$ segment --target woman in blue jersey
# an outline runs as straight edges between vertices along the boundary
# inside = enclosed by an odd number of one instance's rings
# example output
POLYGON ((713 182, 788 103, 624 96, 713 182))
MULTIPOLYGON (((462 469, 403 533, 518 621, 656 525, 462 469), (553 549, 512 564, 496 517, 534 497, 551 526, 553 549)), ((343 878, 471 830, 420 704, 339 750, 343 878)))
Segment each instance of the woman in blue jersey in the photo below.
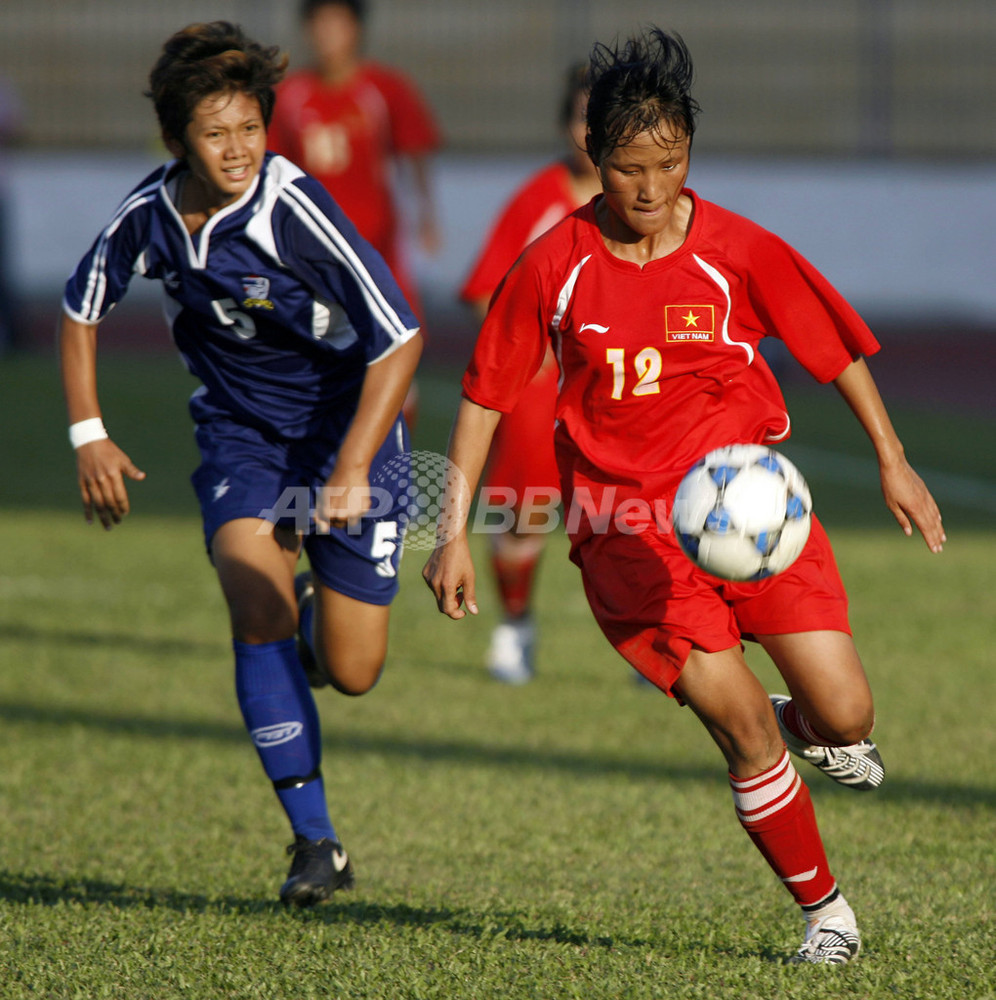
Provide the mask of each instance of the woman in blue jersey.
POLYGON ((230 611, 237 693, 245 724, 295 833, 291 870, 279 894, 285 902, 307 907, 352 884, 352 867, 330 821, 321 773, 319 718, 302 661, 341 692, 358 696, 374 686, 386 656, 389 606, 396 592, 404 516, 403 490, 396 488, 409 446, 400 410, 422 349, 417 322, 386 266, 319 184, 285 159, 266 152, 266 132, 286 58, 247 39, 236 25, 218 22, 188 26, 168 40, 150 76, 150 91, 171 161, 140 183, 126 198, 67 283, 60 332, 61 367, 85 516, 110 529, 130 511, 126 480, 145 476, 104 429, 95 377, 97 327, 136 274, 162 281, 171 332, 189 370, 202 382, 189 403, 203 462, 191 477, 202 507, 206 544, 230 611), (295 587, 295 569, 302 547, 309 557, 315 586, 295 587))

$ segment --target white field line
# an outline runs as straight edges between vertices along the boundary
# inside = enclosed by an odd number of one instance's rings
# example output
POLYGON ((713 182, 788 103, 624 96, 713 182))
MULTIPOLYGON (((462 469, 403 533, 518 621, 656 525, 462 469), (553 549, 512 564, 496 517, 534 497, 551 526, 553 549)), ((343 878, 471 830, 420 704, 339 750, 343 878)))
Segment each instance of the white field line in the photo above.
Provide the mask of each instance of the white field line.
MULTIPOLYGON (((814 479, 818 468, 821 477, 844 484, 877 487, 879 480, 878 464, 873 459, 858 457, 814 447, 786 443, 783 448, 786 455, 798 464, 804 475, 807 468, 813 470, 814 479)), ((913 465, 935 498, 942 503, 946 501, 990 513, 996 513, 996 481, 992 482, 913 465)))

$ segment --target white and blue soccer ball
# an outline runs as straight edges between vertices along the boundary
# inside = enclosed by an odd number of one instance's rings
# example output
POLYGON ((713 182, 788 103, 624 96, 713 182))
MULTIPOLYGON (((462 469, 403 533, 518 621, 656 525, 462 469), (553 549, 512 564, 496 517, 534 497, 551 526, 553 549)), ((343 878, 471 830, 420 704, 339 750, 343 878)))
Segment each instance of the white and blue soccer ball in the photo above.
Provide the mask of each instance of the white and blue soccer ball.
POLYGON ((696 463, 683 478, 674 501, 673 526, 681 547, 694 562, 710 574, 732 581, 758 580, 782 572, 792 564, 804 547, 810 533, 812 505, 811 493, 801 473, 787 458, 770 448, 754 444, 737 444, 713 450, 696 463))

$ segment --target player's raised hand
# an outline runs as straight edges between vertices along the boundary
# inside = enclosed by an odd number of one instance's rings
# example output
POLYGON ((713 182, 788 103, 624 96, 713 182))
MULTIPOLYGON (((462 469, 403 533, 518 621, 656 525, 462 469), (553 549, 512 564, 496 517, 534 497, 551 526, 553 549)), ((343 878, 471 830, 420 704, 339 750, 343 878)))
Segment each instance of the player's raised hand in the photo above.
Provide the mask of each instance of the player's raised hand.
POLYGON ((125 477, 138 481, 146 479, 146 473, 138 469, 127 455, 108 438, 85 444, 76 449, 78 482, 87 523, 93 523, 95 515, 106 531, 121 522, 131 509, 125 482, 125 477))
POLYGON ((941 551, 946 540, 939 508, 922 479, 909 464, 904 460, 888 467, 883 466, 880 471, 883 496, 888 507, 907 536, 912 536, 914 524, 918 528, 931 551, 937 553, 941 551))
POLYGON ((478 614, 475 589, 475 572, 466 535, 461 533, 449 541, 435 548, 423 568, 422 575, 429 588, 434 593, 439 611, 455 620, 463 618, 467 612, 473 615, 478 614))

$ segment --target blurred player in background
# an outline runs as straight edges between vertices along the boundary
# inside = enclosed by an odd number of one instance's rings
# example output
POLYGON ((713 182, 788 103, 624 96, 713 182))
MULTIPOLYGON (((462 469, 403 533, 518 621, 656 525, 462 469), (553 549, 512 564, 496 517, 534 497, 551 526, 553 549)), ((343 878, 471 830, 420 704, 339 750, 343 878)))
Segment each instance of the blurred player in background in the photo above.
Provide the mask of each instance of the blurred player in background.
POLYGON ((148 176, 130 193, 67 282, 60 336, 61 367, 85 516, 109 529, 130 511, 125 480, 146 478, 104 429, 96 388, 97 326, 126 292, 133 273, 162 281, 172 335, 190 372, 203 383, 189 401, 202 461, 191 479, 202 508, 206 546, 230 611, 236 691, 246 727, 293 830, 292 865, 279 895, 284 902, 307 907, 354 883, 351 865, 330 820, 322 777, 320 720, 297 645, 323 678, 345 694, 362 695, 376 683, 386 655, 390 603, 397 591, 404 495, 388 477, 373 491, 372 477, 404 460, 408 437, 400 411, 422 348, 417 321, 383 260, 358 233, 322 185, 284 158, 266 152, 266 130, 286 58, 249 40, 231 23, 191 24, 168 40, 150 76, 150 91, 166 146, 175 159, 148 176), (303 547, 315 576, 309 599, 298 603, 294 571, 303 547))
POLYGON ((697 107, 691 97, 692 63, 680 38, 653 29, 617 48, 598 45, 592 51, 586 142, 604 191, 528 247, 493 298, 466 375, 448 457, 466 478, 466 489, 449 488, 438 546, 423 571, 440 610, 455 619, 478 610, 466 524, 470 503, 498 422, 516 403, 553 346, 561 377, 555 439, 573 560, 579 565, 591 609, 608 640, 635 668, 697 715, 726 758, 736 815, 759 851, 802 909, 806 930, 794 962, 840 965, 855 957, 861 944, 857 922, 829 867, 808 789, 792 764, 789 749, 847 787, 871 790, 884 780, 883 762, 869 736, 875 719, 871 691, 849 629, 846 595, 825 533, 815 518, 804 553, 786 571, 763 581, 734 585, 705 573, 682 553, 667 522, 633 523, 635 511, 668 510, 685 471, 710 449, 736 442, 768 444, 788 438, 790 423, 778 385, 756 347, 765 335, 778 336, 817 380, 834 383, 876 448, 884 500, 907 535, 918 527, 932 552, 940 552, 945 539, 940 514, 928 490, 909 464, 864 359, 879 346, 862 319, 804 258, 774 235, 685 188, 697 107), (769 696, 744 660, 742 641, 759 641, 783 677, 793 697, 769 696))
MULTIPOLYGON (((559 478, 553 448, 553 431, 558 372, 552 352, 548 351, 542 366, 516 406, 500 423, 492 444, 484 489, 512 498, 515 528, 491 535, 491 558, 504 619, 493 631, 486 666, 495 679, 515 685, 529 681, 534 674, 536 629, 530 609, 536 570, 544 545, 544 530, 529 531, 528 514, 524 523, 521 506, 525 497, 547 509, 560 501, 559 478)), ((557 119, 566 143, 565 155, 528 179, 513 195, 500 214, 460 292, 460 299, 472 306, 482 321, 493 293, 521 252, 537 237, 601 191, 598 176, 584 145, 587 63, 570 67, 557 119)))
POLYGON ((289 74, 278 89, 278 100, 268 137, 271 149, 287 157, 322 183, 361 233, 381 253, 416 313, 420 314, 419 297, 406 259, 402 230, 402 216, 394 197, 398 168, 407 168, 415 197, 414 213, 417 239, 425 252, 436 252, 440 240, 431 184, 430 157, 441 145, 440 133, 429 107, 410 80, 397 71, 363 57, 366 0, 302 0, 301 13, 315 62, 312 68, 289 74))
POLYGON ((10 278, 10 235, 11 219, 9 189, 5 166, 5 150, 16 143, 21 137, 24 121, 23 109, 19 94, 11 82, 0 76, 0 355, 23 340, 23 333, 19 328, 20 320, 18 304, 18 292, 10 278))

